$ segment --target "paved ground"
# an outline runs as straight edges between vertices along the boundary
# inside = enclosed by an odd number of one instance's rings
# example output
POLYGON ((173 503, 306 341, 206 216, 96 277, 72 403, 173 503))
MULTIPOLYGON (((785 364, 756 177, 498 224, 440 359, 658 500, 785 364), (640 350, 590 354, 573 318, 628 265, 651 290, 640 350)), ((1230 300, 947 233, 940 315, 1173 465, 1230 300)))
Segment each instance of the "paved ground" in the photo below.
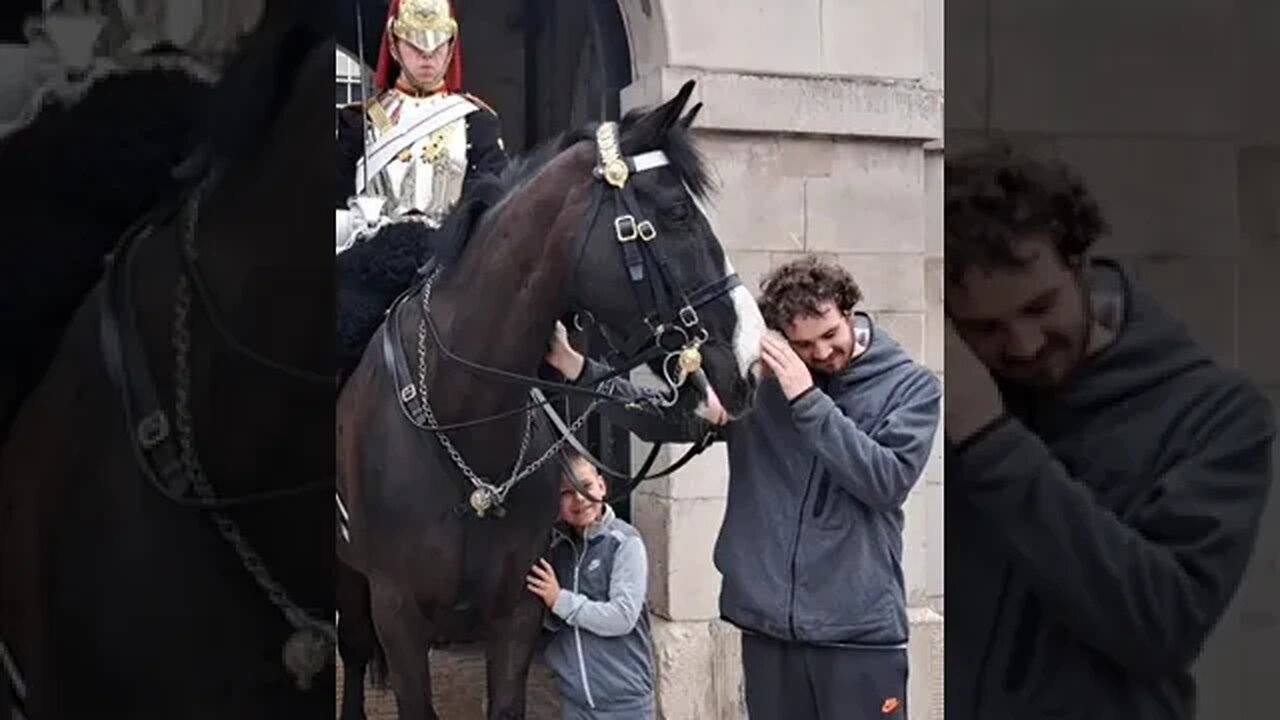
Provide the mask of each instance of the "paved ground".
MULTIPOLYGON (((432 652, 432 675, 434 703, 441 720, 485 720, 480 700, 485 696, 485 671, 482 651, 478 649, 452 649, 432 652)), ((539 662, 535 662, 530 674, 526 720, 559 720, 558 694, 549 670, 539 662)), ((366 712, 369 720, 393 720, 397 718, 395 700, 390 691, 379 692, 368 688, 366 692, 366 712)), ((338 709, 341 709, 342 683, 342 667, 339 661, 337 686, 338 692, 338 709)))

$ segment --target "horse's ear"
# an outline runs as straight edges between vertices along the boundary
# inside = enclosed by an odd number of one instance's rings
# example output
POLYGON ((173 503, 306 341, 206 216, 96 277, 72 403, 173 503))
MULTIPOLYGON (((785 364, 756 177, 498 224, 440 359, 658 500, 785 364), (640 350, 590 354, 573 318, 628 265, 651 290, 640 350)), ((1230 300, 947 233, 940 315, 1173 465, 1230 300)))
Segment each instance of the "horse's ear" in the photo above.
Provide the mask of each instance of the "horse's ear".
POLYGON ((685 83, 675 97, 658 107, 650 111, 637 123, 636 134, 648 142, 656 142, 680 121, 682 114, 695 85, 695 81, 691 80, 685 83))
POLYGON ((664 131, 672 128, 678 123, 696 84, 692 79, 685 82, 677 94, 662 109, 663 120, 661 126, 664 131))
POLYGON ((700 102, 696 104, 680 119, 679 124, 683 129, 688 130, 704 105, 700 102))

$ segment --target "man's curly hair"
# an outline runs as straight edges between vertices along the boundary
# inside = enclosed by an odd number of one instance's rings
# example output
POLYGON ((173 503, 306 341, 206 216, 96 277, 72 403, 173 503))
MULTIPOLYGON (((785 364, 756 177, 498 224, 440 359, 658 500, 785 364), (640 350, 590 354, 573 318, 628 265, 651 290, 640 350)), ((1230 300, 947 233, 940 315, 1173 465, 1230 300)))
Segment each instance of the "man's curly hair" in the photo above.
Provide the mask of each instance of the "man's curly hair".
POLYGON ((831 301, 845 315, 862 299, 861 291, 849 272, 837 264, 825 262, 814 256, 807 256, 773 269, 761 282, 761 295, 759 305, 767 326, 781 332, 797 317, 820 314, 819 305, 831 301))
POLYGON ((1047 233, 1052 239, 1062 260, 1081 256, 1110 229, 1098 205, 1076 172, 1060 161, 1038 159, 1014 152, 1007 144, 998 144, 947 160, 945 167, 945 226, 944 259, 948 283, 958 284, 970 269, 1018 268, 1023 264, 1016 252, 1018 244, 1032 234, 1047 233))

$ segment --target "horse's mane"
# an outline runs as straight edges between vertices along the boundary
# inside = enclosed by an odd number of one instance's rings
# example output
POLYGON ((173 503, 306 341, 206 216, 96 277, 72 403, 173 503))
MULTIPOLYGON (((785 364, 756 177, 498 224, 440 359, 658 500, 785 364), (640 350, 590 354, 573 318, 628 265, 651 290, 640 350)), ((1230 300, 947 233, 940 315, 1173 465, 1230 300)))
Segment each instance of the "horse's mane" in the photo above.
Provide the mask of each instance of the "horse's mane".
MULTIPOLYGON (((541 143, 531 151, 512 159, 499 175, 490 175, 473 180, 433 242, 436 260, 447 266, 458 259, 469 237, 483 230, 496 214, 496 210, 518 191, 554 158, 580 142, 586 141, 594 143, 597 123, 566 131, 541 143)), ((637 109, 629 112, 618 122, 622 153, 632 155, 655 149, 663 150, 677 173, 696 198, 705 201, 712 188, 711 175, 706 161, 694 144, 691 133, 678 123, 659 136, 639 121, 647 114, 647 109, 637 109)))

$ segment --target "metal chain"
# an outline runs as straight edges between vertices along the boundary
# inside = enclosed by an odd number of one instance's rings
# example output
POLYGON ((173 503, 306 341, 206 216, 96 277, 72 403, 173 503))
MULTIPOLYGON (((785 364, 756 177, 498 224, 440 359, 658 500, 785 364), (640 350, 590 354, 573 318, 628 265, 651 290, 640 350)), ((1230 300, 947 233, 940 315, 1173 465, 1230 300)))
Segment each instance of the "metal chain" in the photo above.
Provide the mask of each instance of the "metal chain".
MULTIPOLYGON (((499 486, 494 486, 476 474, 443 431, 436 431, 435 435, 454 463, 475 488, 489 493, 500 504, 513 486, 538 470, 568 441, 566 437, 559 438, 536 460, 523 468, 520 467, 528 450, 532 433, 533 411, 526 411, 524 431, 519 452, 509 478, 499 486)), ((424 317, 420 320, 417 337, 418 365, 418 396, 424 415, 432 426, 440 426, 428 401, 426 377, 427 369, 426 346, 427 325, 425 316, 430 310, 430 296, 433 284, 440 272, 438 268, 427 279, 423 286, 421 308, 424 317)), ((596 399, 588 408, 569 428, 569 434, 576 433, 602 401, 596 399)))
MULTIPOLYGON (((208 481, 196 451, 190 401, 191 374, 190 357, 191 340, 189 319, 192 293, 187 277, 180 273, 177 281, 172 341, 175 352, 175 421, 182 459, 191 485, 204 500, 213 501, 217 496, 208 481)), ((311 629, 320 632, 330 643, 337 644, 337 633, 333 624, 314 619, 293 600, 283 586, 272 577, 263 560, 243 536, 234 522, 220 511, 209 511, 210 515, 222 537, 230 544, 240 558, 243 566, 295 630, 311 629)), ((199 202, 204 186, 196 189, 188 206, 182 229, 182 240, 187 251, 193 251, 199 202)))

